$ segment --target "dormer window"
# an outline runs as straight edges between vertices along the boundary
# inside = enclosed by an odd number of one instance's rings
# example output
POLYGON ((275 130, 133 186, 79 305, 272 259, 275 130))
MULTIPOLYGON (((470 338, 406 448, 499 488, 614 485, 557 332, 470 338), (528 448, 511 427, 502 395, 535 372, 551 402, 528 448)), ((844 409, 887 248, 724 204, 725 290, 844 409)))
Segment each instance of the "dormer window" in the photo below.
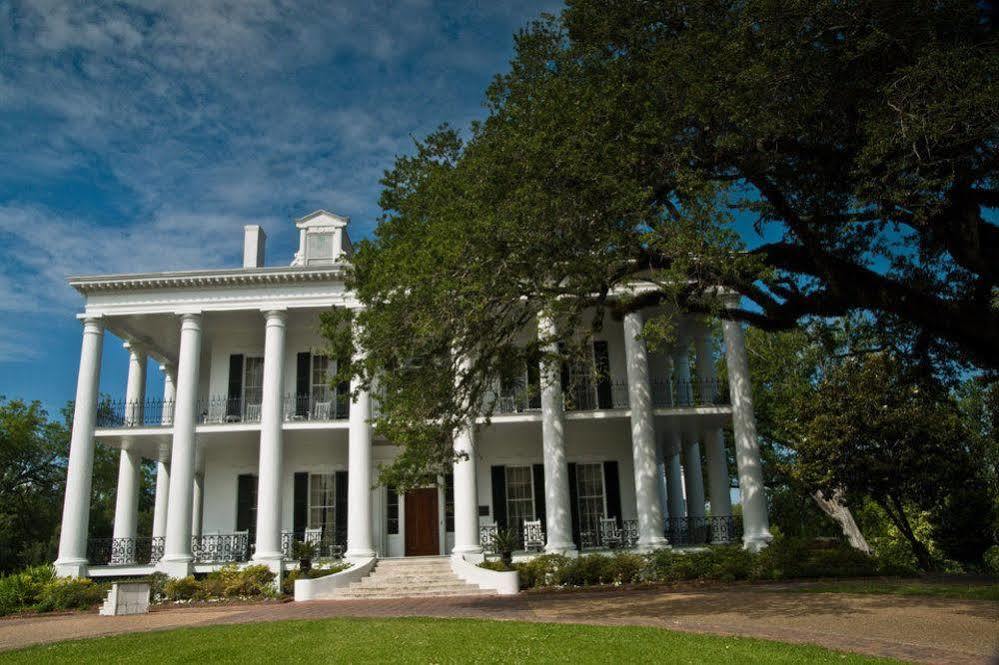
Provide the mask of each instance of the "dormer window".
POLYGON ((328 231, 314 231, 306 233, 306 265, 325 265, 332 264, 336 259, 334 247, 334 232, 332 229, 328 231))
POLYGON ((293 266, 327 266, 336 264, 350 257, 353 251, 346 229, 349 218, 320 210, 295 221, 300 233, 299 248, 292 263, 293 266))

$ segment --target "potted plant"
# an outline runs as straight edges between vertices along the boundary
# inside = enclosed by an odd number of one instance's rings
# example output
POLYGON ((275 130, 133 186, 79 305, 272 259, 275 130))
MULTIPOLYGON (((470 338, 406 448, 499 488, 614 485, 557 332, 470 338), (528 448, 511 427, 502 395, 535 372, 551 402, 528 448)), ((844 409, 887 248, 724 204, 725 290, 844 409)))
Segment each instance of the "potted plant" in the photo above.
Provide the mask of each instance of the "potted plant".
POLYGON ((313 543, 298 541, 294 541, 292 548, 292 557, 299 560, 299 570, 304 573, 308 573, 311 569, 312 560, 315 555, 316 548, 313 543))
POLYGON ((501 561, 508 569, 512 567, 512 554, 518 543, 518 533, 516 529, 512 528, 499 528, 492 536, 492 545, 494 550, 499 556, 501 561))

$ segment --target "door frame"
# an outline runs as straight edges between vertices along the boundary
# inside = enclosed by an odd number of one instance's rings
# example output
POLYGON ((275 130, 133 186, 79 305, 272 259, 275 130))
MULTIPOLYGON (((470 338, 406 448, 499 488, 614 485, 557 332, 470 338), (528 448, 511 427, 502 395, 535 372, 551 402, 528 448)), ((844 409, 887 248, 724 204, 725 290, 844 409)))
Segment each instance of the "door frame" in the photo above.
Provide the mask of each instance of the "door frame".
MULTIPOLYGON (((413 492, 422 492, 433 497, 434 507, 431 523, 434 525, 435 533, 434 542, 436 550, 436 554, 440 554, 441 548, 440 544, 441 534, 441 500, 439 488, 431 486, 432 487, 417 488, 406 493, 407 499, 405 503, 403 520, 407 525, 410 518, 415 519, 415 515, 411 515, 409 511, 414 506, 415 502, 408 500, 413 492)), ((403 528, 403 556, 431 556, 434 554, 411 554, 409 540, 410 532, 410 528, 403 528)))

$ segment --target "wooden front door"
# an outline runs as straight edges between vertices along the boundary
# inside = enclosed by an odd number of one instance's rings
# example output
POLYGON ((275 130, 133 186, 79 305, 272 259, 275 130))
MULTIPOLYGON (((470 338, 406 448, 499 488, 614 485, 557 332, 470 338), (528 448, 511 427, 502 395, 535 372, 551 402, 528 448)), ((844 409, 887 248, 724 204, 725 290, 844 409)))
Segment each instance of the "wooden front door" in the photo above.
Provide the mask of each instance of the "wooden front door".
POLYGON ((405 514, 405 556, 438 555, 440 550, 439 537, 438 493, 437 488, 424 488, 409 491, 405 496, 404 510, 405 514))

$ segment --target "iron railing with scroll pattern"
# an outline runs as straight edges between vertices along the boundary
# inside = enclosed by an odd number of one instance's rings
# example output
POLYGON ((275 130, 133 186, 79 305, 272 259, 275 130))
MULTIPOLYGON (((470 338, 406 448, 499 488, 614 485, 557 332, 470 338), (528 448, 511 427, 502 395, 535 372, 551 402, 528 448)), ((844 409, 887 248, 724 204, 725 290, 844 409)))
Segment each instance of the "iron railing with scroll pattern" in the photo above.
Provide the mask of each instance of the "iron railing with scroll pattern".
POLYGON ((737 542, 742 537, 742 524, 740 518, 733 516, 723 516, 721 517, 695 517, 667 518, 665 534, 670 544, 675 546, 692 545, 725 544, 737 542))
POLYGON ((191 536, 193 560, 198 563, 235 563, 249 560, 250 554, 250 539, 247 531, 233 533, 221 534, 222 533, 197 536, 191 536))
POLYGON ((165 401, 161 399, 149 399, 144 401, 104 400, 98 404, 96 414, 96 427, 101 428, 123 428, 169 426, 172 422, 174 405, 173 401, 165 401))
POLYGON ((160 537, 137 537, 135 538, 97 538, 88 540, 88 561, 94 565, 133 565, 154 564, 158 562, 163 555, 164 539, 160 537))
MULTIPOLYGON (((342 558, 346 543, 346 530, 330 531, 325 529, 317 540, 309 539, 316 549, 314 559, 337 559, 342 558)), ((293 547, 295 542, 304 542, 308 539, 305 530, 291 531, 285 531, 281 532, 281 550, 286 560, 293 560, 293 547)))

